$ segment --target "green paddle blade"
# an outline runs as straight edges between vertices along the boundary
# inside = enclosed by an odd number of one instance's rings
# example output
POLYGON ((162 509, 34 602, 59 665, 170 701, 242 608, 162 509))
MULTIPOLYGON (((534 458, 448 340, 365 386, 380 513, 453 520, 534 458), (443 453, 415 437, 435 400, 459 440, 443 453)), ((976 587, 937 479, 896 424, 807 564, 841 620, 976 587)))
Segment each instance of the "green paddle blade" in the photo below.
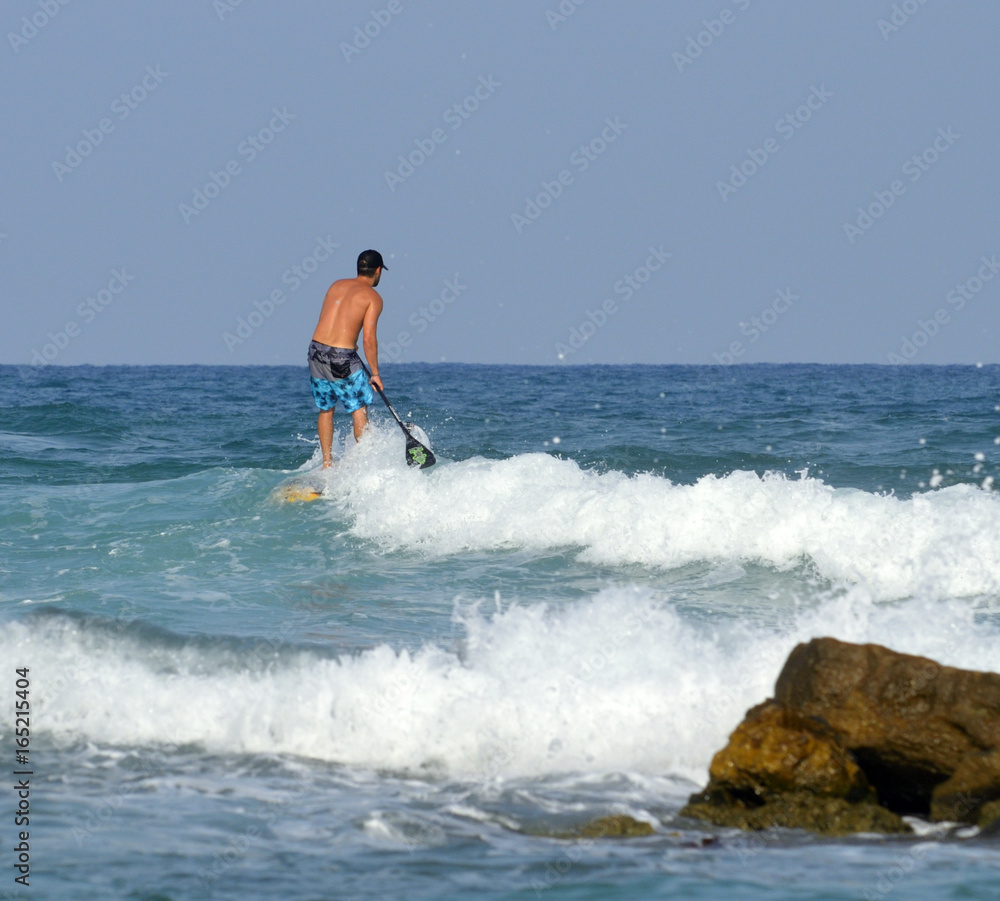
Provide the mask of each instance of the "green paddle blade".
POLYGON ((409 436, 406 445, 406 461, 409 466, 418 466, 422 469, 427 468, 435 464, 436 459, 431 450, 419 442, 411 436, 409 436))

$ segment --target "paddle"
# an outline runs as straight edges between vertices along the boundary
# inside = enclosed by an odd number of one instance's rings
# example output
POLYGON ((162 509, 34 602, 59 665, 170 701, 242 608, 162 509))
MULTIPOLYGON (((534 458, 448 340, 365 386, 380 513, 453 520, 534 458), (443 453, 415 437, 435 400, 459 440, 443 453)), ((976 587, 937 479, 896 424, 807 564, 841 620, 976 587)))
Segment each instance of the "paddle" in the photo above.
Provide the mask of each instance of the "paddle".
MULTIPOLYGON (((384 393, 378 386, 373 385, 406 437, 405 458, 408 466, 418 466, 422 469, 435 465, 436 459, 432 451, 413 436, 395 411, 384 393)), ((370 381, 372 375, 363 362, 362 366, 370 381)))

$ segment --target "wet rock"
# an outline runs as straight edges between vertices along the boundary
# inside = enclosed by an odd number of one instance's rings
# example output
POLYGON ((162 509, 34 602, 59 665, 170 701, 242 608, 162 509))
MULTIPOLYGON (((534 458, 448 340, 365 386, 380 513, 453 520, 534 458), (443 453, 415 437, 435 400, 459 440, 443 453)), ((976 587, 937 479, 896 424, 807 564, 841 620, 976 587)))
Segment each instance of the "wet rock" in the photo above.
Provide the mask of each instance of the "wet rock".
POLYGON ((983 835, 987 835, 996 837, 1000 837, 1000 801, 995 801, 985 804, 981 809, 979 823, 983 835))
POLYGON ((947 667, 925 658, 898 653, 877 645, 856 645, 822 637, 794 648, 777 680, 774 698, 752 709, 711 763, 709 785, 693 797, 681 812, 719 825, 756 829, 784 826, 837 835, 858 831, 910 832, 901 815, 914 814, 932 819, 976 824, 993 831, 1000 816, 1000 675, 947 667))
POLYGON ((825 835, 840 836, 861 832, 870 833, 903 834, 913 831, 900 816, 872 802, 853 803, 841 798, 825 797, 806 792, 798 792, 780 795, 758 806, 746 806, 739 803, 727 804, 716 801, 706 803, 701 795, 692 796, 691 802, 681 810, 680 814, 709 822, 715 825, 756 831, 773 828, 801 828, 825 835))
POLYGON ((975 823, 982 805, 1000 796, 1000 777, 995 758, 982 757, 983 752, 1000 748, 1000 675, 947 667, 926 658, 899 653, 874 644, 856 645, 821 637, 793 649, 776 683, 775 702, 789 709, 822 719, 832 727, 876 789, 881 804, 897 812, 950 820, 964 806, 960 821, 975 823), (932 811, 932 799, 940 785, 943 796, 932 811), (955 775, 959 779, 952 788, 942 786, 955 775))
POLYGON ((713 757, 709 784, 704 792, 694 795, 680 814, 724 826, 753 830, 773 828, 802 828, 834 836, 860 832, 909 833, 910 829, 899 816, 877 805, 875 793, 863 772, 829 726, 816 718, 807 717, 768 701, 752 709, 731 736, 728 745, 713 757))
POLYGON ((647 822, 638 820, 628 815, 611 815, 598 818, 576 829, 562 832, 551 832, 541 833, 547 837, 564 839, 637 837, 655 835, 655 830, 652 825, 647 822))
POLYGON ((769 700, 750 710, 743 722, 732 734, 726 747, 714 756, 710 769, 710 791, 734 798, 746 798, 758 804, 781 793, 806 792, 853 801, 875 801, 876 797, 864 774, 839 741, 835 732, 820 720, 800 715, 769 700))
POLYGON ((646 836, 655 834, 654 828, 647 822, 638 820, 628 815, 614 815, 599 818, 582 827, 579 834, 584 837, 596 838, 611 837, 627 837, 646 836))
POLYGON ((935 786, 931 796, 930 815, 932 820, 965 822, 982 824, 982 814, 987 806, 1000 800, 1000 749, 989 752, 968 753, 962 758, 949 778, 935 786))

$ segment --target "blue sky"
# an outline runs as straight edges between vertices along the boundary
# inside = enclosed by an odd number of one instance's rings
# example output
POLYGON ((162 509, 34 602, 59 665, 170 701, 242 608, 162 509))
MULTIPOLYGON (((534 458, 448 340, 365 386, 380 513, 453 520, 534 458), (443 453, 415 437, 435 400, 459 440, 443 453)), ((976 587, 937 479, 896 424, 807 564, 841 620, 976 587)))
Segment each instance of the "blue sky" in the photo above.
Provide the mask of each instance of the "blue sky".
POLYGON ((1000 3, 946 0, 679 0, 675 2, 399 0, 176 0, 144 3, 81 0, 8 0, 0 14, 4 126, 0 140, 0 291, 3 297, 0 362, 302 364, 326 287, 353 273, 357 253, 372 246, 387 259, 379 334, 382 360, 511 363, 997 362, 1000 245, 996 180, 1000 127, 1000 3))

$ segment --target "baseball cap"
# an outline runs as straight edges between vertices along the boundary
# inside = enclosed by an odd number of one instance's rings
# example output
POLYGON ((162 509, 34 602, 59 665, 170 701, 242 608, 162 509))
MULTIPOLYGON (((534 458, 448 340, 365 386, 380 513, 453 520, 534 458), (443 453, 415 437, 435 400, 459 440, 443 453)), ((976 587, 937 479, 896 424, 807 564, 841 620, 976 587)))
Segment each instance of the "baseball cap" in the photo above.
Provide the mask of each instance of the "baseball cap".
POLYGON ((380 267, 387 270, 388 266, 385 266, 382 256, 378 251, 370 249, 362 252, 359 256, 357 262, 357 267, 359 271, 366 271, 373 272, 376 268, 380 267))

